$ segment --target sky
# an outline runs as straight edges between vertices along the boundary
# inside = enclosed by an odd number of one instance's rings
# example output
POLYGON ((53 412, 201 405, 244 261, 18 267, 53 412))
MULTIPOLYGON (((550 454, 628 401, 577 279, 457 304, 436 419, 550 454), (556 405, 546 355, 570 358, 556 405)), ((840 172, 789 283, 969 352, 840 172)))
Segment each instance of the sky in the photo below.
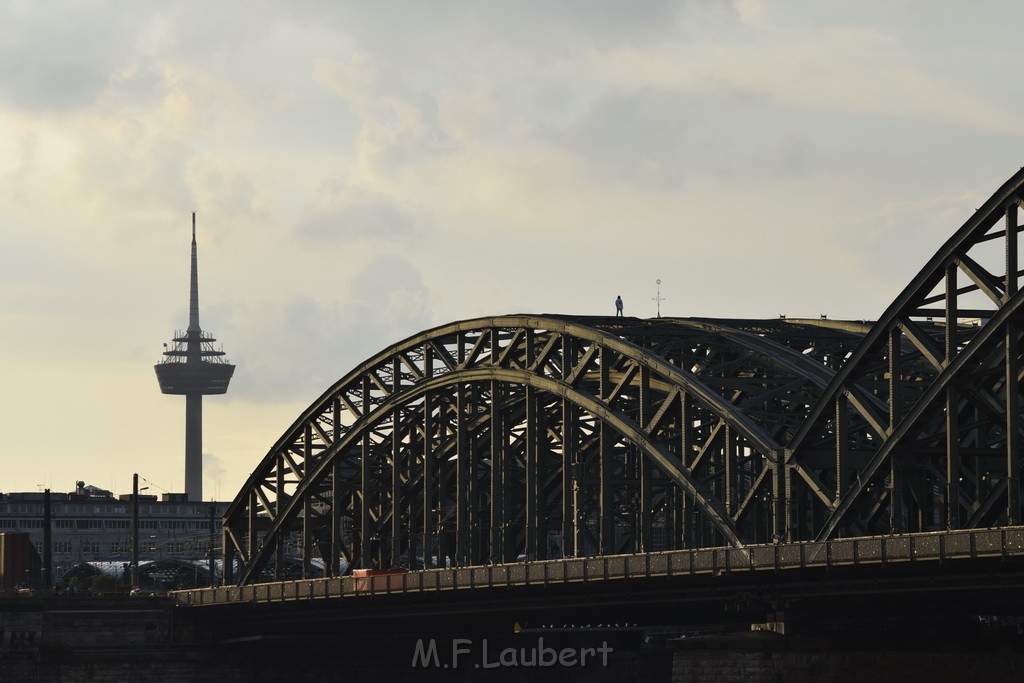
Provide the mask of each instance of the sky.
POLYGON ((228 395, 204 399, 204 495, 230 501, 281 433, 331 384, 373 354, 423 329, 461 319, 512 313, 610 315, 620 294, 628 316, 654 317, 659 278, 662 314, 669 316, 876 319, 952 233, 1024 162, 1024 89, 1013 85, 1024 56, 1024 5, 1017 2, 754 0, 457 0, 137 2, 0 0, 0 491, 73 490, 77 479, 124 494, 137 471, 155 492, 184 490, 184 399, 160 394, 152 367, 176 329, 187 327, 190 212, 197 211, 201 320, 237 367, 228 395))

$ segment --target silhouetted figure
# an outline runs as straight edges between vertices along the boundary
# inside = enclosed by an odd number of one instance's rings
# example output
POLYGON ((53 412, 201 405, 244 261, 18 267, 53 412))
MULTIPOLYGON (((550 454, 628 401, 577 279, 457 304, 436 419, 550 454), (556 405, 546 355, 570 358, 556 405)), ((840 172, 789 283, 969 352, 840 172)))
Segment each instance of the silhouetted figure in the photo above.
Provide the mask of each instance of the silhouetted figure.
POLYGON ((620 317, 623 316, 623 302, 621 296, 617 296, 615 301, 616 313, 616 317, 620 317))

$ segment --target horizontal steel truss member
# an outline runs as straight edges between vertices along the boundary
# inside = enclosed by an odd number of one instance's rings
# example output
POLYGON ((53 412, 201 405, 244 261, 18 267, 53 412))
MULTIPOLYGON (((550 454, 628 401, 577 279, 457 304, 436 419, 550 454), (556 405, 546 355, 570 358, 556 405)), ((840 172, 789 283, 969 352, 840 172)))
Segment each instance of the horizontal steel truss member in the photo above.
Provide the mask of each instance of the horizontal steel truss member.
POLYGON ((727 577, 731 574, 789 571, 802 569, 934 563, 987 558, 1018 558, 1024 555, 1024 527, 1007 527, 999 529, 969 530, 844 539, 786 544, 754 545, 743 548, 710 548, 542 561, 392 573, 360 577, 340 577, 272 582, 250 585, 176 591, 172 595, 178 604, 200 607, 275 603, 402 594, 449 592, 461 590, 587 583, 669 577, 708 576, 727 577))
POLYGON ((263 458, 223 519, 226 583, 341 575, 346 567, 370 569, 456 567, 534 560, 810 540, 1020 524, 1021 519, 1020 310, 1018 237, 1023 171, 1009 180, 941 249, 874 325, 818 320, 704 320, 507 316, 458 322, 427 331, 385 350, 349 373, 311 405, 263 458))

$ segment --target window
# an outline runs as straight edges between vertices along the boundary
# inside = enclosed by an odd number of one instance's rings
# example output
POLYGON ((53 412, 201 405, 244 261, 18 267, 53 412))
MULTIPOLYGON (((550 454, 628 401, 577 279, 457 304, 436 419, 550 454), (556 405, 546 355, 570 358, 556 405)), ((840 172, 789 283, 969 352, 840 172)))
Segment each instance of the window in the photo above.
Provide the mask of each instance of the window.
POLYGON ((130 526, 130 522, 127 520, 105 520, 104 525, 105 529, 128 529, 130 526))
POLYGON ((67 541, 58 541, 53 544, 55 554, 57 553, 67 554, 72 552, 72 546, 71 542, 67 541))

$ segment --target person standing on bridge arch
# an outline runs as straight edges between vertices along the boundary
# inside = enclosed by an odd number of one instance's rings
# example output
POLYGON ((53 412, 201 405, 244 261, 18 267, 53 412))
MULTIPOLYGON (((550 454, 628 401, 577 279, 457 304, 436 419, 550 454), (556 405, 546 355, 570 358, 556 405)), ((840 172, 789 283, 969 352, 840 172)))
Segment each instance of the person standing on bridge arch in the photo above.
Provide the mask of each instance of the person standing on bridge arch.
POLYGON ((623 302, 620 294, 616 298, 615 303, 616 313, 616 317, 620 317, 623 316, 623 302))

